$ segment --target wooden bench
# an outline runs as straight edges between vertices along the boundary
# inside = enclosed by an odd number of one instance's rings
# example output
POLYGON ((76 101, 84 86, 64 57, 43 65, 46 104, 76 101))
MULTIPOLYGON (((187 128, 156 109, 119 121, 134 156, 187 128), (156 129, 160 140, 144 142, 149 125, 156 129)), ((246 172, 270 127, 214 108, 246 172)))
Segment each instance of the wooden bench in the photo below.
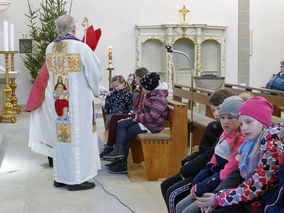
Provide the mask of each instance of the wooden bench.
POLYGON ((160 178, 166 178, 179 172, 180 163, 183 158, 187 156, 188 142, 188 132, 187 109, 187 105, 171 100, 169 102, 169 108, 168 121, 169 127, 164 128, 161 133, 153 134, 140 134, 134 139, 130 142, 130 146, 134 163, 140 163, 144 160, 145 164, 148 180, 156 180, 160 178))
POLYGON ((233 92, 237 95, 244 92, 249 92, 254 96, 261 96, 265 98, 271 103, 273 104, 274 108, 273 115, 277 117, 281 117, 281 112, 284 111, 284 97, 278 96, 280 95, 284 95, 284 92, 282 91, 269 90, 267 89, 261 88, 257 88, 246 86, 239 85, 226 83, 224 84, 224 88, 229 90, 233 92), (271 93, 269 94, 265 94, 261 92, 271 93))
MULTIPOLYGON (((205 129, 208 124, 214 120, 212 112, 210 108, 209 100, 209 96, 213 93, 213 91, 195 87, 193 89, 193 99, 195 103, 197 103, 205 105, 205 114, 197 113, 199 112, 194 111, 193 116, 193 146, 195 146, 199 145, 200 140, 205 129)), ((191 103, 191 87, 183 85, 177 84, 175 84, 173 88, 173 99, 180 102, 181 102, 185 100, 188 102, 189 111, 188 109, 188 122, 192 121, 191 120, 191 113, 190 109, 191 103)))

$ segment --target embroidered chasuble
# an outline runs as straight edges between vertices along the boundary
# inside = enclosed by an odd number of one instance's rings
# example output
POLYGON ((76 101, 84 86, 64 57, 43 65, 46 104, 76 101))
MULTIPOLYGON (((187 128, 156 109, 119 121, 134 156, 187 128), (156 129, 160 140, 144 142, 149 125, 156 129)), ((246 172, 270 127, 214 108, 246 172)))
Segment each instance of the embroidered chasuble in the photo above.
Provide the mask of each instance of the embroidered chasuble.
MULTIPOLYGON (((58 75, 59 79, 58 87, 47 86, 49 75, 45 62, 42 67, 36 79, 32 88, 27 102, 24 110, 30 112, 30 123, 29 146, 31 150, 40 154, 48 156, 53 157, 53 147, 56 139, 57 141, 55 130, 53 126, 52 114, 53 112, 50 107, 53 101, 56 101, 56 111, 60 116, 62 120, 64 111, 66 116, 68 116, 69 101, 68 100, 68 91, 66 85, 63 85, 63 81, 62 76, 58 75), (58 101, 54 99, 53 95, 54 89, 57 94, 62 94, 58 97, 58 101)), ((94 30, 92 24, 87 31, 87 45, 94 51, 99 41, 101 34, 101 30, 99 29, 94 30)), ((69 33, 65 35, 61 35, 56 38, 55 41, 67 40, 79 40, 69 33)), ((61 136, 64 140, 69 138, 66 135, 67 132, 61 128, 63 134, 61 136)), ((93 131, 95 131, 95 127, 96 122, 95 118, 95 114, 93 114, 93 131)), ((74 57, 69 58, 69 60, 73 59, 74 57)))
POLYGON ((44 132, 45 125, 52 130, 51 137, 54 142, 53 152, 54 164, 54 177, 55 181, 67 184, 79 184, 95 176, 100 168, 100 164, 97 133, 92 130, 95 130, 94 96, 98 95, 99 86, 99 82, 103 73, 103 70, 99 61, 89 46, 73 38, 69 39, 59 37, 47 47, 46 54, 46 66, 48 71, 49 77, 45 91, 44 101, 36 111, 37 116, 42 116, 48 121, 45 123, 40 122, 41 118, 31 127, 44 132), (45 113, 41 113, 44 107, 49 107, 49 114, 45 113))

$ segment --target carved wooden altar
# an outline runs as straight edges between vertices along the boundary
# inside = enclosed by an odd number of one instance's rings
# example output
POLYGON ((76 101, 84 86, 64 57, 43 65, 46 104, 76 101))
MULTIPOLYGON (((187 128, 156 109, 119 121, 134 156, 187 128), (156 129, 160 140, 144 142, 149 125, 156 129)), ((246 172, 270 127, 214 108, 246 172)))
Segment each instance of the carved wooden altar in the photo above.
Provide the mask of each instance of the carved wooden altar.
POLYGON ((195 69, 195 76, 201 76, 201 74, 213 74, 217 76, 224 76, 225 72, 225 39, 224 32, 227 27, 223 26, 211 26, 204 24, 167 24, 163 25, 136 26, 136 67, 144 66, 148 68, 150 72, 156 72, 160 74, 162 80, 168 82, 169 89, 171 89, 173 83, 177 83, 181 84, 190 85, 190 70, 195 69), (189 64, 188 60, 181 55, 173 55, 166 52, 165 45, 168 44, 176 50, 182 51, 186 53, 191 57, 193 64, 189 64))

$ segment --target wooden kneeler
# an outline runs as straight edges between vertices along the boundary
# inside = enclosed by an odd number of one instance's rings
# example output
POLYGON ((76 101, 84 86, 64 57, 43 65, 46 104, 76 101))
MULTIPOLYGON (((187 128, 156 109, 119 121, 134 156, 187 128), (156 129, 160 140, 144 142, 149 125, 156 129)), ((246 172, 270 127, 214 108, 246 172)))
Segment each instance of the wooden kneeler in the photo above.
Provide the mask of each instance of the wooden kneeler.
POLYGON ((166 178, 174 174, 178 173, 180 168, 182 159, 187 156, 188 144, 188 132, 187 109, 187 105, 176 102, 171 100, 169 103, 169 107, 170 107, 168 119, 170 127, 164 129, 161 133, 153 134, 140 134, 133 140, 130 143, 133 161, 135 163, 139 163, 144 160, 145 162, 146 169, 148 180, 156 180, 160 178, 166 178))

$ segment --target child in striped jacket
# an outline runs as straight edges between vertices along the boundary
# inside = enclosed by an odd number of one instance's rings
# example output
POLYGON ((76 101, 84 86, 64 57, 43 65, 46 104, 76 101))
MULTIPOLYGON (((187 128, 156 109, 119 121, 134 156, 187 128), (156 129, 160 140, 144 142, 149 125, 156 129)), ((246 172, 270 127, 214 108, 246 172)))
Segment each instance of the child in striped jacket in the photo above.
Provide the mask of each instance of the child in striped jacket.
POLYGON ((118 160, 117 163, 109 167, 108 172, 116 174, 123 174, 127 173, 127 158, 129 150, 129 142, 140 133, 159 133, 163 128, 164 121, 167 119, 168 113, 168 102, 166 98, 168 94, 168 90, 162 90, 158 88, 160 76, 156 73, 148 73, 141 79, 140 83, 143 88, 145 94, 144 105, 143 110, 134 111, 132 116, 126 119, 119 121, 116 134, 116 145, 113 151, 109 154, 104 156, 104 159, 109 160, 118 160))

